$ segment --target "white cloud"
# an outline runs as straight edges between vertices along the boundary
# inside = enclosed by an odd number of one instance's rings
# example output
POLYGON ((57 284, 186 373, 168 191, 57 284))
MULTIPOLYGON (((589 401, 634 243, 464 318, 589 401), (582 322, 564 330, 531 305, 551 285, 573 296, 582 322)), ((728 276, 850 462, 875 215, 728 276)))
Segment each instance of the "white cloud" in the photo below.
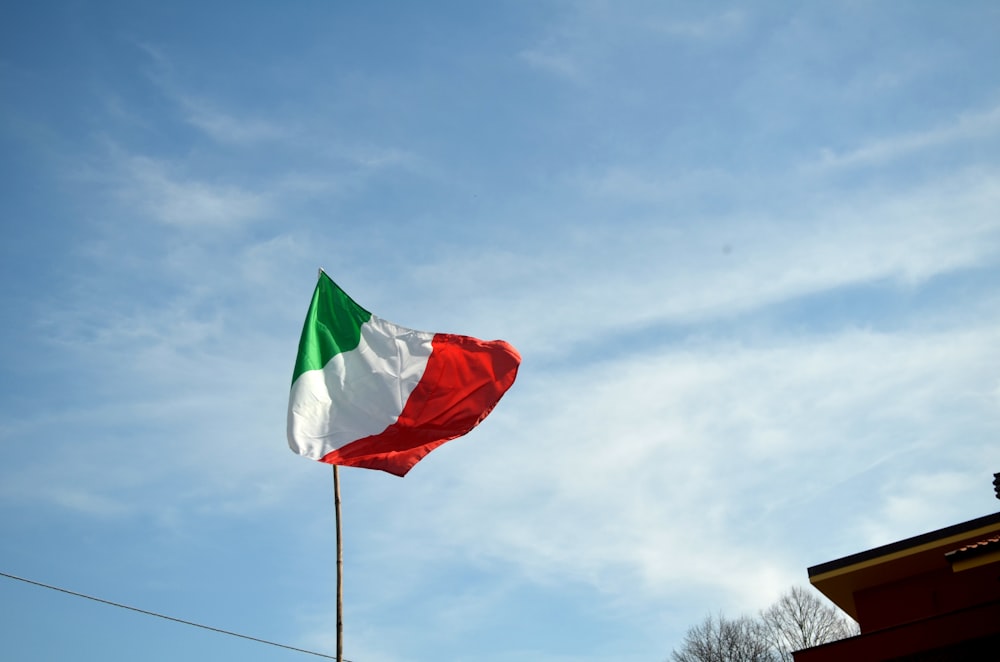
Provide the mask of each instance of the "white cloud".
POLYGON ((738 34, 744 29, 746 18, 744 11, 731 10, 685 19, 677 18, 675 10, 665 10, 655 4, 640 11, 622 11, 618 5, 601 2, 575 3, 567 14, 549 27, 544 36, 534 45, 522 50, 517 55, 531 67, 569 81, 580 83, 592 80, 593 73, 603 71, 616 60, 617 55, 641 41, 667 38, 672 40, 717 41, 738 34))
POLYGON ((124 203, 140 211, 145 216, 167 225, 179 227, 232 227, 258 219, 267 214, 270 208, 267 196, 235 185, 209 182, 196 178, 187 178, 172 172, 168 164, 160 160, 142 156, 128 156, 121 162, 120 182, 117 193, 124 203))
POLYGON ((220 110, 207 101, 180 95, 178 99, 185 113, 187 121, 217 142, 235 145, 244 145, 277 141, 289 138, 293 132, 287 125, 255 118, 234 115, 220 110))
POLYGON ((944 176, 906 188, 838 196, 833 192, 790 193, 772 205, 762 202, 730 214, 667 220, 671 204, 606 221, 585 207, 592 199, 585 188, 576 193, 585 203, 562 212, 561 218, 578 216, 586 231, 576 232, 577 220, 555 224, 545 239, 520 248, 450 255, 418 271, 425 288, 411 294, 433 301, 463 301, 461 310, 443 309, 441 323, 469 329, 498 329, 528 353, 558 354, 574 351, 583 343, 610 341, 618 334, 650 328, 727 320, 848 287, 877 284, 914 288, 938 276, 989 266, 996 260, 1000 243, 1000 223, 994 211, 1000 204, 1000 191, 995 173, 973 170, 944 176), (503 291, 532 294, 504 298, 503 291), (464 273, 467 278, 453 279, 453 273, 464 273))
POLYGON ((893 519, 912 517, 910 526, 928 519, 919 506, 939 495, 943 517, 956 512, 955 489, 976 465, 962 459, 934 491, 911 508, 898 491, 880 495, 874 485, 862 493, 866 509, 844 508, 841 484, 870 470, 873 458, 909 453, 950 454, 950 438, 981 433, 998 412, 989 397, 998 367, 986 360, 999 338, 992 319, 973 329, 888 334, 856 332, 821 338, 775 338, 761 346, 715 344, 648 351, 608 363, 543 375, 529 371, 479 433, 426 462, 419 489, 392 519, 391 527, 415 549, 459 549, 468 557, 511 567, 538 582, 581 582, 628 602, 692 595, 725 595, 735 609, 757 608, 803 576, 805 566, 834 541, 863 548, 869 538, 854 522, 884 507, 893 519), (788 521, 812 520, 820 510, 826 517, 798 534, 785 528, 788 521), (987 393, 986 397, 969 399, 969 392, 987 393), (434 518, 415 516, 432 509, 434 518))
POLYGON ((848 168, 882 165, 922 152, 961 143, 990 140, 1000 138, 1000 105, 989 109, 963 113, 948 123, 927 130, 903 134, 875 140, 854 149, 838 153, 832 150, 824 150, 818 163, 808 166, 813 169, 848 168))
MULTIPOLYGON (((954 523, 954 503, 976 502, 976 495, 986 494, 989 488, 990 468, 996 464, 997 459, 995 455, 980 472, 936 470, 925 468, 911 474, 902 473, 893 477, 880 491, 881 500, 880 507, 873 512, 860 517, 860 529, 868 546, 877 546, 922 533, 929 529, 927 522, 934 523, 932 528, 940 528, 954 523)), ((963 462, 970 469, 981 468, 973 462, 963 462)), ((941 448, 937 452, 942 455, 947 449, 941 448)))
POLYGON ((542 48, 521 50, 519 57, 529 64, 533 68, 546 72, 571 81, 583 81, 583 74, 577 61, 570 54, 556 52, 542 48))
POLYGON ((701 40, 714 39, 729 36, 743 29, 746 23, 746 17, 745 12, 737 10, 728 10, 720 13, 691 20, 674 20, 668 19, 644 21, 645 25, 651 30, 672 36, 701 40))

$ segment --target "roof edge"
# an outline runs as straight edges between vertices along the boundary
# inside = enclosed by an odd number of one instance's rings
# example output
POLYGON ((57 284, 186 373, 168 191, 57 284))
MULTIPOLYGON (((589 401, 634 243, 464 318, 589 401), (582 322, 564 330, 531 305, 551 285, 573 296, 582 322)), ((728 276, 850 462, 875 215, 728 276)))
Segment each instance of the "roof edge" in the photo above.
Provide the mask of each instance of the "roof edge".
POLYGON ((829 572, 874 559, 914 547, 975 530, 993 524, 1000 524, 1000 512, 992 514, 888 544, 817 565, 808 568, 808 576, 812 578, 829 572))

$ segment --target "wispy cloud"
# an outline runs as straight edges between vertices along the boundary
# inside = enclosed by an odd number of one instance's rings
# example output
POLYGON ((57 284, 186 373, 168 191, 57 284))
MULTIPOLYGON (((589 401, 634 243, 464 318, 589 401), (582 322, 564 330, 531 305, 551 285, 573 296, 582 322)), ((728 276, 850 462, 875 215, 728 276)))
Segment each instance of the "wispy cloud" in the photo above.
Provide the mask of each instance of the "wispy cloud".
POLYGON ((906 133, 876 140, 851 150, 844 151, 824 150, 818 163, 812 165, 813 168, 846 168, 882 165, 929 150, 942 148, 953 144, 995 140, 1000 138, 1000 105, 985 110, 963 113, 951 122, 922 131, 906 133))
MULTIPOLYGON (((283 122, 272 121, 251 115, 252 111, 244 107, 237 112, 230 112, 221 108, 210 98, 187 89, 179 80, 182 76, 170 55, 170 50, 148 41, 132 40, 133 46, 142 54, 145 61, 145 77, 174 109, 187 124, 194 127, 211 140, 230 147, 256 145, 290 138, 294 133, 287 118, 283 122)), ((109 108, 118 115, 136 120, 142 117, 124 106, 119 98, 111 95, 109 108)))
MULTIPOLYGON (((573 223, 552 228, 551 234, 518 252, 498 251, 474 256, 452 254, 420 272, 431 286, 428 298, 450 298, 471 302, 452 323, 481 328, 504 328, 529 351, 562 354, 598 338, 613 338, 619 333, 731 319, 848 287, 889 283, 898 288, 912 288, 935 277, 991 265, 1000 250, 1000 223, 993 212, 1000 200, 996 177, 976 170, 951 174, 906 189, 860 193, 838 199, 832 192, 780 195, 788 186, 777 182, 753 182, 772 188, 775 204, 762 200, 730 214, 696 216, 683 226, 662 220, 674 212, 675 201, 664 199, 627 217, 606 222, 600 215, 601 205, 563 210, 562 215, 586 219, 586 234, 574 234, 573 223), (502 307, 481 293, 510 288, 534 293, 530 299, 514 299, 502 307), (505 311, 502 321, 488 322, 483 316, 495 316, 498 309, 505 311), (456 271, 469 275, 460 282, 450 277, 456 271)), ((577 196, 586 201, 594 199, 594 187, 581 186, 577 196)), ((623 196, 633 196, 633 188, 616 191, 623 196)))
POLYGON ((584 76, 580 63, 567 53, 560 53, 540 47, 521 51, 518 56, 533 68, 577 83, 583 80, 584 76))
POLYGON ((643 13, 621 12, 615 5, 602 2, 575 3, 561 21, 549 26, 548 31, 536 44, 521 51, 519 55, 529 66, 567 80, 579 83, 587 81, 595 74, 604 74, 618 54, 639 42, 645 42, 651 39, 706 42, 714 42, 732 37, 743 31, 747 20, 745 12, 733 10, 704 14, 693 18, 679 19, 674 11, 659 11, 657 7, 650 7, 643 13))
POLYGON ((269 212, 269 204, 266 196, 232 184, 210 182, 204 178, 188 177, 174 171, 167 162, 150 157, 122 155, 117 176, 116 194, 123 203, 139 212, 139 218, 147 218, 174 227, 234 227, 260 218, 269 212))
POLYGON ((701 40, 716 39, 729 36, 743 29, 746 22, 745 12, 738 10, 727 10, 720 13, 691 20, 673 20, 669 19, 644 21, 648 29, 667 35, 701 40))
POLYGON ((220 110, 204 99, 197 99, 187 96, 179 96, 178 99, 184 111, 187 121, 217 142, 235 145, 247 145, 287 139, 293 130, 284 124, 251 117, 239 116, 220 110))
MULTIPOLYGON (((881 506, 855 510, 838 485, 869 468, 872 454, 938 452, 959 416, 976 435, 995 410, 995 403, 965 395, 991 391, 995 366, 982 364, 999 337, 986 321, 976 328, 956 332, 891 334, 852 332, 824 338, 781 340, 760 347, 712 343, 643 352, 627 359, 533 379, 505 412, 504 422, 470 443, 456 446, 425 469, 435 488, 398 513, 400 525, 422 545, 434 540, 514 566, 539 581, 556 575, 597 586, 610 594, 685 594, 705 588, 725 592, 744 606, 766 601, 774 590, 795 581, 781 558, 820 554, 838 534, 834 529, 797 544, 785 538, 784 551, 776 556, 772 540, 782 536, 775 523, 809 517, 818 504, 839 504, 831 517, 844 526, 881 506), (434 520, 406 526, 409 510, 428 507, 437 503, 434 520), (485 522, 468 518, 471 512, 491 513, 485 522)), ((901 485, 883 495, 885 507, 896 511, 911 492, 918 486, 901 485)), ((893 517, 892 533, 906 532, 907 520, 893 517)), ((954 500, 943 500, 943 520, 955 509, 954 500)), ((954 459, 955 470, 968 471, 970 460, 954 459)))
MULTIPOLYGON (((886 484, 882 486, 882 501, 874 512, 862 516, 860 524, 870 546, 875 546, 887 544, 899 538, 901 532, 919 532, 921 523, 930 516, 934 521, 949 523, 951 504, 975 498, 975 494, 982 492, 981 486, 969 480, 969 475, 964 471, 929 471, 923 470, 913 473, 905 473, 895 476, 886 484)), ((991 473, 988 469, 982 470, 983 484, 991 473)))

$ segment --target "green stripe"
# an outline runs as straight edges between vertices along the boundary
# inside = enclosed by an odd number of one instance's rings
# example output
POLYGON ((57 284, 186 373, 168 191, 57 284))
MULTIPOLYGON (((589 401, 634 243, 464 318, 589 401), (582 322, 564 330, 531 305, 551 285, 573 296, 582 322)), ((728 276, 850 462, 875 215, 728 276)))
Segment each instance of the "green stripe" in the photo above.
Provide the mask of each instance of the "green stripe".
POLYGON ((371 313, 364 309, 355 302, 323 272, 321 272, 316 286, 303 328, 293 375, 292 384, 302 373, 312 370, 322 369, 335 355, 355 349, 359 345, 361 326, 371 318, 371 313))

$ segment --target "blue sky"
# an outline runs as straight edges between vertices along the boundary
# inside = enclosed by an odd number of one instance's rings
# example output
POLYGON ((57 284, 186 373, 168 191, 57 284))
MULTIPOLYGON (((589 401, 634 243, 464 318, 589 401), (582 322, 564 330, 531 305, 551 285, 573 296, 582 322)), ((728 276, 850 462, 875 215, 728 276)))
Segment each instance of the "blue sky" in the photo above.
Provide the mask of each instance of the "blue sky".
MULTIPOLYGON (((616 662, 665 659, 689 627, 711 612, 753 612, 805 577, 810 565, 996 511, 990 475, 1000 469, 1000 41, 1000 10, 994 2, 692 3, 656 2, 166 3, 76 1, 12 5, 0 25, 0 303, 0 571, 281 643, 334 652, 334 536, 330 469, 288 452, 284 413, 298 335, 319 266, 366 308, 402 326, 509 340, 524 356, 519 380, 482 427, 434 452, 402 480, 377 472, 343 470, 346 656, 355 662, 460 661, 616 662)), ((316 659, 195 630, 5 580, 0 583, 0 635, 12 660, 316 659)))

